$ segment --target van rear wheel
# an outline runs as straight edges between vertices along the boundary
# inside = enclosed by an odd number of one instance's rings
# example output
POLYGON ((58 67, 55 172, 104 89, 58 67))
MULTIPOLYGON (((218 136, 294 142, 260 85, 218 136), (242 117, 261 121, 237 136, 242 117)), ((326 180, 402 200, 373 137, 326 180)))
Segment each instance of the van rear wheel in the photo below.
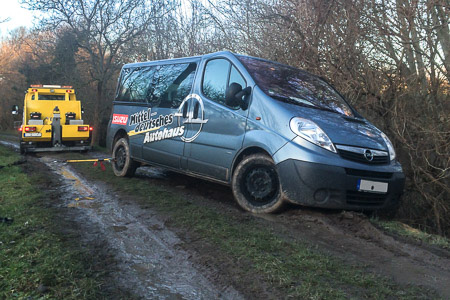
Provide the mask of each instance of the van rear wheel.
POLYGON ((233 175, 232 182, 232 189, 235 199, 242 208, 253 213, 272 213, 280 210, 284 203, 279 177, 274 163, 271 158, 263 154, 255 154, 244 158, 237 167, 233 175))
POLYGON ((132 177, 135 173, 136 170, 139 165, 139 163, 135 161, 131 158, 129 144, 127 138, 121 138, 114 144, 112 156, 114 160, 112 164, 113 170, 115 175, 121 177, 132 177))

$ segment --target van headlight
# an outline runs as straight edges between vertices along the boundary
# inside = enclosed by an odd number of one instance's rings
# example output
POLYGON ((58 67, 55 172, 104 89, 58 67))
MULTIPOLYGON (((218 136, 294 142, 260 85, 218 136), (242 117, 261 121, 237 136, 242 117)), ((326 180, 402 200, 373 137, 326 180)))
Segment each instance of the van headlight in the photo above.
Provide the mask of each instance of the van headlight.
POLYGON ((391 161, 395 159, 396 158, 396 154, 392 143, 388 137, 382 132, 380 132, 382 137, 386 144, 389 152, 390 159, 391 161))
POLYGON ((298 117, 293 117, 290 122, 290 127, 293 132, 300 137, 304 138, 304 139, 321 147, 332 152, 337 153, 336 149, 330 139, 324 131, 315 123, 307 119, 302 118, 298 117))

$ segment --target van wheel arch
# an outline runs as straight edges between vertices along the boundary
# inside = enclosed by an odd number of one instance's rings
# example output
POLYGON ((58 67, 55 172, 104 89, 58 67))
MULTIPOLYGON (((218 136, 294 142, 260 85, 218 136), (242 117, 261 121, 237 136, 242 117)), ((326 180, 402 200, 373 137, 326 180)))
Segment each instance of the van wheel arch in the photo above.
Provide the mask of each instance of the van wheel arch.
POLYGON ((119 129, 116 133, 113 139, 111 146, 111 153, 113 152, 114 146, 118 140, 122 138, 126 138, 129 141, 127 132, 123 129, 119 129))
POLYGON ((255 147, 250 147, 245 149, 240 153, 239 154, 234 161, 232 167, 232 171, 230 175, 230 182, 235 171, 240 162, 248 156, 255 154, 264 154, 270 157, 272 156, 265 150, 263 148, 254 146, 255 147))

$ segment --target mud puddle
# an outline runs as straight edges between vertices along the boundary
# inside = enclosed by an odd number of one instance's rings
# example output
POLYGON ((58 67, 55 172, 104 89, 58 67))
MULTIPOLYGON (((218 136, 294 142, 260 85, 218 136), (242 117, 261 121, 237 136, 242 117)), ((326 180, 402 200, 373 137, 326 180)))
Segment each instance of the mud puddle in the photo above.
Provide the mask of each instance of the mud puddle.
POLYGON ((0 144, 1 144, 5 146, 13 148, 17 150, 19 149, 19 145, 18 142, 15 142, 2 140, 1 142, 0 140, 0 144))
POLYGON ((138 296, 147 299, 242 299, 241 295, 231 287, 217 287, 206 279, 189 260, 189 254, 180 248, 182 241, 171 231, 164 226, 164 222, 148 209, 144 211, 135 204, 130 202, 124 203, 118 201, 118 196, 111 192, 103 185, 89 183, 69 166, 50 156, 44 156, 38 159, 45 164, 60 177, 61 184, 60 188, 64 195, 60 205, 69 209, 76 210, 75 215, 79 222, 87 224, 90 229, 85 235, 87 240, 101 237, 107 241, 108 247, 112 249, 120 271, 113 276, 118 285, 138 296))

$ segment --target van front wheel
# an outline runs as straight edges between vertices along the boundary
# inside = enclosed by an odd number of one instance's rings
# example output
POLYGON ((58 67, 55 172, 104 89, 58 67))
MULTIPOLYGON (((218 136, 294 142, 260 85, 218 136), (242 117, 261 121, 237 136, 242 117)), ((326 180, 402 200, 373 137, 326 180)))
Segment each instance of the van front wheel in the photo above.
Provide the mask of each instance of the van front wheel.
POLYGON ((271 158, 263 154, 255 154, 244 158, 237 167, 233 175, 232 182, 232 189, 235 199, 242 208, 253 213, 272 213, 281 209, 284 203, 279 178, 276 167, 271 158))
POLYGON ((114 159, 112 163, 113 170, 115 175, 121 177, 132 177, 134 174, 139 164, 132 159, 130 153, 130 149, 128 141, 126 138, 120 138, 114 145, 112 155, 114 159))

